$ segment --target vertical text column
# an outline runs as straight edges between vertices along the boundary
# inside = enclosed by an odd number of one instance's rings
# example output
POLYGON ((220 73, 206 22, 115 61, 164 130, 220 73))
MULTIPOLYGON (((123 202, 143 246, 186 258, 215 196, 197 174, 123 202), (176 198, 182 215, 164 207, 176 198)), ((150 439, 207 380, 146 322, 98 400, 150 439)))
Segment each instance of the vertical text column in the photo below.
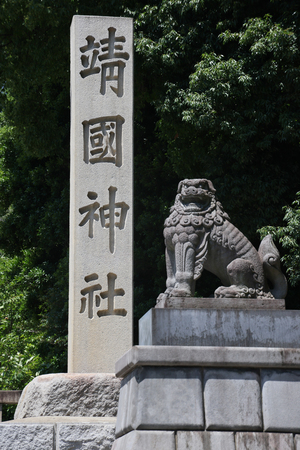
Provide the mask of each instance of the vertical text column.
POLYGON ((115 362, 132 346, 133 214, 133 19, 112 17, 74 16, 71 28, 71 169, 70 220, 70 263, 68 372, 91 372, 114 373, 115 362))

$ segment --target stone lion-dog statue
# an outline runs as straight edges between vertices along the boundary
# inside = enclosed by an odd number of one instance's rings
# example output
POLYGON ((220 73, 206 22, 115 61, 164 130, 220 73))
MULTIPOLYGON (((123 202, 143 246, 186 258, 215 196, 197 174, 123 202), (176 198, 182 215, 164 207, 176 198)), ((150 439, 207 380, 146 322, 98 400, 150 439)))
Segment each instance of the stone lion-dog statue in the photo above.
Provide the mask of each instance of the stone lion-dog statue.
POLYGON ((164 234, 166 249, 166 264, 167 274, 166 291, 158 297, 158 301, 171 297, 192 297, 195 292, 195 281, 201 276, 203 269, 210 271, 220 279, 223 285, 216 289, 213 297, 272 299, 284 299, 287 291, 287 281, 280 268, 279 253, 273 242, 271 235, 266 236, 261 242, 258 252, 244 235, 231 222, 229 217, 215 196, 216 191, 211 181, 206 179, 185 179, 179 183, 174 205, 170 210, 170 214, 164 224, 164 234))

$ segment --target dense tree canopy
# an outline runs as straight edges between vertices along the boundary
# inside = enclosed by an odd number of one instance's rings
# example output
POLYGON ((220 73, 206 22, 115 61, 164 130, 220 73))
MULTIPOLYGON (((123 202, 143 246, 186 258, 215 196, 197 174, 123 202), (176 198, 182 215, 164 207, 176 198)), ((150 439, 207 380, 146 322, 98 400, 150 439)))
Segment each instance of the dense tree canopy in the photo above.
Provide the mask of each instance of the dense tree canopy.
MULTIPOLYGON (((174 199, 178 182, 185 177, 206 177, 213 181, 219 198, 234 222, 256 245, 259 241, 258 228, 271 230, 281 241, 287 272, 294 286, 287 299, 288 307, 298 308, 297 285, 300 278, 299 257, 299 198, 291 205, 300 189, 299 168, 299 128, 300 94, 299 16, 296 2, 278 0, 237 2, 233 0, 104 0, 2 0, 0 7, 0 190, 0 352, 1 358, 0 389, 20 389, 37 373, 66 371, 68 271, 69 133, 69 28, 73 14, 128 16, 134 17, 135 30, 135 320, 154 304, 165 283, 164 252, 162 233, 163 222, 174 199), (285 211, 286 223, 282 207, 292 205, 285 211), (283 240, 283 233, 291 237, 283 240)), ((215 281, 206 274, 197 289, 200 295, 211 295, 215 281)))
MULTIPOLYGON (((143 126, 142 130, 149 140, 144 142, 144 152, 140 155, 141 143, 136 146, 136 171, 152 168, 153 192, 159 199, 151 208, 151 199, 145 194, 138 211, 145 219, 145 210, 152 210, 147 232, 142 234, 141 244, 136 248, 149 252, 150 239, 156 239, 152 231, 153 215, 162 220, 155 212, 158 202, 162 212, 167 200, 172 201, 178 180, 183 178, 204 176, 213 180, 218 196, 234 222, 254 243, 258 244, 257 229, 268 224, 276 225, 282 223, 282 207, 293 200, 299 187, 299 119, 299 18, 294 2, 249 2, 219 1, 189 2, 163 1, 158 4, 145 7, 143 11, 136 14, 136 59, 139 67, 137 83, 141 99, 141 108, 148 108, 145 122, 139 121, 136 127, 143 126)), ((158 255, 152 269, 156 272, 161 260, 158 255)), ((154 297, 150 287, 145 293, 144 298, 154 297)), ((290 305, 296 307, 296 298, 290 295, 290 305)), ((140 189, 146 186, 144 181, 137 180, 140 189)), ((136 284, 138 289, 145 286, 144 282, 136 284)))

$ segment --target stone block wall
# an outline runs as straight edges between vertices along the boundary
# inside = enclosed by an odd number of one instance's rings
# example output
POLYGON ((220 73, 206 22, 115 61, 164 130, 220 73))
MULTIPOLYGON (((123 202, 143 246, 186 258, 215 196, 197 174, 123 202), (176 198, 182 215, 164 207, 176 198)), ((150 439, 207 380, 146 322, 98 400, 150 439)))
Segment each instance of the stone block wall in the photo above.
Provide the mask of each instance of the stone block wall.
POLYGON ((294 435, 291 433, 273 433, 251 432, 225 432, 215 431, 211 432, 207 431, 179 431, 175 432, 167 431, 133 431, 118 439, 113 446, 113 450, 135 449, 168 450, 300 450, 300 435, 294 435))
POLYGON ((300 433, 300 370, 241 369, 231 368, 171 367, 138 367, 123 381, 120 398, 120 409, 124 413, 117 418, 116 435, 120 436, 132 430, 177 430, 256 431, 292 433, 300 433))
POLYGON ((155 449, 174 450, 278 450, 300 450, 300 349, 265 348, 199 347, 173 346, 136 346, 117 363, 117 375, 124 377, 121 386, 116 429, 116 438, 112 450, 151 450, 155 449))
POLYGON ((4 423, 0 425, 0 450, 69 450, 73 449, 82 450, 111 450, 115 437, 115 423, 82 423, 74 422, 66 423, 60 422, 56 417, 57 423, 4 423))

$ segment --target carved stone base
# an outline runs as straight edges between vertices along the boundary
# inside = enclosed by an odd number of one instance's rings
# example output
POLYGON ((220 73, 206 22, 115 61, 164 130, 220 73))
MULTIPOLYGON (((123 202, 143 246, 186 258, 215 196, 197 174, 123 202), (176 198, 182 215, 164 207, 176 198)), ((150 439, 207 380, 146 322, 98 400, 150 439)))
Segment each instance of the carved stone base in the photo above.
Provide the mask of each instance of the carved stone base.
POLYGON ((292 450, 299 450, 300 428, 300 348, 255 348, 159 346, 135 346, 116 363, 116 373, 122 380, 116 428, 116 439, 111 450, 151 450, 155 449, 172 450, 206 450, 210 449, 235 450, 265 450, 269 449, 292 450))
POLYGON ((285 309, 285 299, 256 299, 234 298, 208 298, 186 297, 170 297, 168 298, 161 298, 156 305, 155 308, 163 308, 186 309, 244 309, 248 310, 253 309, 260 309, 281 310, 285 309))

